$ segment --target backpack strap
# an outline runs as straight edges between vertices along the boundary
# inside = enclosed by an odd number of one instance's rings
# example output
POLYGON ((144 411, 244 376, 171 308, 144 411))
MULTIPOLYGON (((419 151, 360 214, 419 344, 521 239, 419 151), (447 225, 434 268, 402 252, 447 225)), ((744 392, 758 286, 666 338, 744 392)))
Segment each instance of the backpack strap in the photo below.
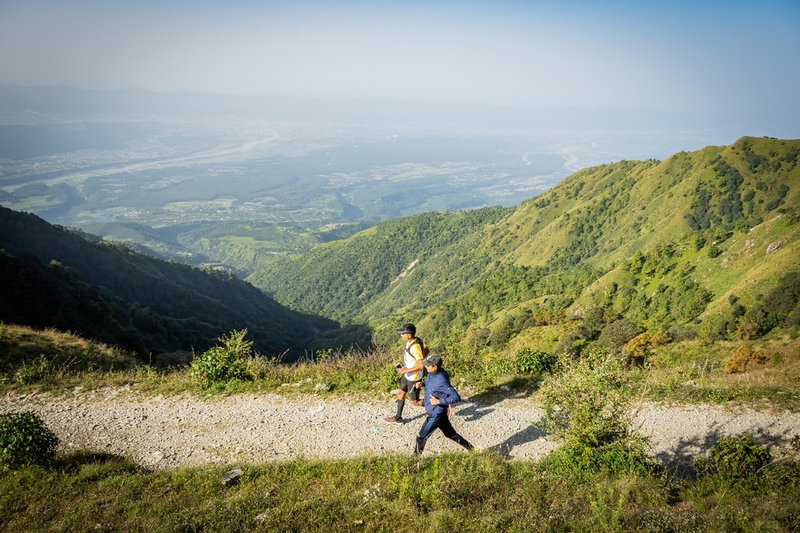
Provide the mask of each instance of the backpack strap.
MULTIPOLYGON (((411 345, 412 347, 415 343, 419 345, 421 354, 422 354, 422 359, 424 359, 426 355, 425 352, 425 347, 422 340, 419 338, 415 338, 411 345)), ((414 355, 412 354, 411 353, 410 346, 405 346, 405 351, 410 355, 414 355)))

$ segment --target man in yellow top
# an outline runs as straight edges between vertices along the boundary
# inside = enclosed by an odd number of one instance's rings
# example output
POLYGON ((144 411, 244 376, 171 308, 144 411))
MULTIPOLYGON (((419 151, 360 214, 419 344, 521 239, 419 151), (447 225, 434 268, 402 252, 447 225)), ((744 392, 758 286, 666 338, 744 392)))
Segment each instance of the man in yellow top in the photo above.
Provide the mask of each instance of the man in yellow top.
POLYGON ((402 376, 396 402, 396 412, 395 416, 385 418, 386 422, 392 424, 402 424, 404 421, 402 417, 406 395, 410 397, 412 404, 420 407, 423 403, 419 396, 420 388, 422 384, 423 370, 424 346, 421 340, 415 337, 416 329, 413 324, 405 324, 402 328, 397 330, 398 333, 405 342, 404 357, 403 365, 398 364, 396 368, 398 373, 402 376))

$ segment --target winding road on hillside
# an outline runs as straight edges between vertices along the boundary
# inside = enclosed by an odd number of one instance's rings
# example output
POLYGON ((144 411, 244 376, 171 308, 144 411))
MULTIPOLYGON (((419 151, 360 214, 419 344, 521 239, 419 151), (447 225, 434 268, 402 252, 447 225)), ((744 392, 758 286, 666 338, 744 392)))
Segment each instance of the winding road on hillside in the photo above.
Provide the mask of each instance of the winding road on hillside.
MULTIPOLYGON (((393 413, 394 398, 388 393, 356 400, 324 395, 241 394, 219 399, 203 399, 187 394, 168 396, 150 396, 127 387, 86 392, 80 389, 61 395, 40 393, 0 395, 0 412, 34 411, 59 436, 61 452, 82 449, 123 456, 147 468, 164 469, 213 463, 229 465, 301 458, 339 459, 367 454, 412 453, 415 437, 425 417, 422 407, 406 406, 406 425, 388 425, 383 418, 393 413)), ((750 432, 760 442, 775 445, 786 444, 792 436, 800 434, 800 412, 773 413, 742 407, 732 409, 716 405, 662 406, 646 404, 633 417, 634 426, 650 440, 650 453, 656 460, 679 470, 687 468, 693 458, 725 436, 740 436, 750 432)), ((538 460, 556 447, 557 443, 532 425, 542 414, 528 399, 513 398, 513 391, 505 398, 480 402, 470 397, 454 407, 453 426, 479 449, 491 449, 515 460, 538 460)), ((430 437, 425 455, 463 450, 438 432, 430 437)))

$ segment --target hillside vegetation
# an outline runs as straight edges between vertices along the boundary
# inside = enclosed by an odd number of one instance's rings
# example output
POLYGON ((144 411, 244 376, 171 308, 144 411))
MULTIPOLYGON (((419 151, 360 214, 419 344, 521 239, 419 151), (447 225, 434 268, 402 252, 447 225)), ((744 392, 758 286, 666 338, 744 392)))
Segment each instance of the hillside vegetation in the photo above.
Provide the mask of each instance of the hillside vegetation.
POLYGON ((378 341, 389 340, 395 324, 412 320, 423 334, 440 340, 455 332, 477 344, 499 351, 521 345, 549 350, 578 351, 598 341, 619 348, 639 334, 664 330, 673 341, 700 336, 708 341, 757 339, 777 327, 790 327, 800 322, 798 271, 800 219, 800 141, 744 137, 732 145, 679 153, 664 161, 627 161, 581 170, 547 192, 514 208, 454 213, 432 213, 386 222, 342 241, 328 243, 299 256, 285 258, 250 276, 250 281, 290 307, 307 312, 314 311, 347 324, 367 323, 376 327, 378 341))
MULTIPOLYGON (((578 172, 552 190, 513 209, 492 208, 456 213, 429 213, 383 223, 353 236, 271 264, 250 279, 299 312, 289 313, 245 283, 230 276, 152 260, 119 245, 102 243, 50 226, 32 216, 2 210, 2 311, 42 324, 78 315, 93 336, 133 331, 149 344, 186 333, 172 324, 216 317, 208 332, 229 326, 231 332, 187 364, 156 368, 120 349, 58 331, 0 323, 0 390, 10 395, 119 386, 150 394, 187 392, 201 395, 274 392, 323 399, 340 395, 372 402, 397 386, 395 325, 411 319, 434 349, 441 350, 454 385, 487 407, 499 398, 531 397, 545 412, 535 428, 561 444, 540 462, 509 461, 493 450, 408 458, 389 453, 335 461, 302 460, 152 471, 94 449, 0 466, 0 527, 16 530, 272 530, 577 531, 796 531, 800 518, 800 435, 786 435, 782 442, 765 442, 768 434, 719 439, 716 431, 704 436, 705 454, 685 455, 687 472, 672 471, 651 458, 629 415, 644 401, 714 402, 797 411, 800 400, 798 200, 800 142, 745 138, 733 145, 677 155, 664 162, 622 162, 578 172), (254 343, 297 337, 333 321, 344 322, 348 335, 393 341, 366 351, 315 348, 314 359, 283 364, 279 358, 253 352, 254 343), (225 471, 240 465, 243 477, 234 485, 219 483, 225 471), (272 327, 245 332, 263 311, 272 327), (149 321, 140 321, 143 302, 153 306, 149 321), (325 321, 298 314, 313 311, 328 317, 325 321)), ((3 419, 6 451, 14 451, 19 435, 51 437, 37 421, 14 414, 3 419)), ((341 332, 328 333, 319 338, 342 342, 341 332)), ((688 443, 679 443, 676 453, 689 454, 688 443)))
POLYGON ((0 248, 6 251, 0 255, 0 296, 0 320, 39 327, 56 327, 135 350, 145 359, 152 353, 208 349, 220 335, 235 329, 247 329, 258 350, 265 353, 280 354, 290 350, 301 353, 304 342, 321 332, 338 327, 333 321, 292 311, 278 304, 251 285, 223 272, 200 270, 176 263, 158 260, 115 243, 107 242, 51 225, 35 216, 0 207, 0 248))
POLYGON ((364 222, 344 222, 308 225, 286 223, 282 224, 246 220, 241 221, 197 222, 163 226, 152 228, 143 224, 128 222, 91 222, 82 224, 81 228, 104 239, 121 243, 150 255, 195 266, 224 266, 231 269, 238 277, 244 277, 288 253, 302 253, 322 243, 345 238, 371 225, 364 222))

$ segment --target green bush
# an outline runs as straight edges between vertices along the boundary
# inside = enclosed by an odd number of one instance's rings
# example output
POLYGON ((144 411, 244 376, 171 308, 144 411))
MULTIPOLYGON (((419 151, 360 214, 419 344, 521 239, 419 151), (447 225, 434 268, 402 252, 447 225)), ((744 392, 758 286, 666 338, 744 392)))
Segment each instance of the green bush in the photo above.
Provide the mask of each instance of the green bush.
POLYGON ((42 380, 46 377, 51 370, 52 363, 41 353, 35 361, 28 363, 24 362, 16 371, 14 377, 15 380, 18 384, 23 385, 33 384, 42 380))
POLYGON ((603 328, 599 337, 598 343, 613 349, 620 349, 629 341, 641 332, 638 326, 626 318, 621 318, 609 324, 603 328))
POLYGON ((191 374, 193 379, 206 384, 222 382, 234 379, 241 379, 247 377, 247 362, 253 342, 244 340, 247 330, 234 331, 228 336, 224 335, 218 339, 223 345, 213 347, 196 358, 191 364, 191 374))
POLYGON ((46 427, 42 419, 37 415, 31 412, 13 413, 0 414, 0 464, 3 470, 15 469, 35 464, 46 464, 53 458, 58 441, 57 436, 46 427))
POLYGON ((552 469, 560 475, 573 480, 588 479, 597 475, 616 475, 623 474, 646 475, 650 467, 645 450, 645 442, 640 436, 622 441, 617 441, 601 447, 595 447, 574 441, 567 442, 552 452, 542 460, 541 466, 545 469, 552 469))
POLYGON ((757 444, 749 433, 741 438, 725 437, 712 447, 708 457, 699 457, 694 459, 694 468, 699 474, 710 475, 718 475, 727 479, 739 479, 758 473, 760 469, 769 464, 772 458, 772 454, 767 446, 757 444))
POLYGON ((602 350, 589 350, 578 360, 561 360, 562 372, 548 379, 541 389, 542 399, 545 415, 539 426, 565 441, 549 462, 568 475, 579 475, 583 471, 632 472, 647 468, 645 449, 646 441, 632 430, 628 418, 632 390, 624 380, 624 371, 621 359, 602 350))
POLYGON ((538 374, 551 373, 556 370, 558 360, 557 356, 543 351, 530 348, 524 348, 517 352, 514 363, 515 369, 519 374, 538 374))

